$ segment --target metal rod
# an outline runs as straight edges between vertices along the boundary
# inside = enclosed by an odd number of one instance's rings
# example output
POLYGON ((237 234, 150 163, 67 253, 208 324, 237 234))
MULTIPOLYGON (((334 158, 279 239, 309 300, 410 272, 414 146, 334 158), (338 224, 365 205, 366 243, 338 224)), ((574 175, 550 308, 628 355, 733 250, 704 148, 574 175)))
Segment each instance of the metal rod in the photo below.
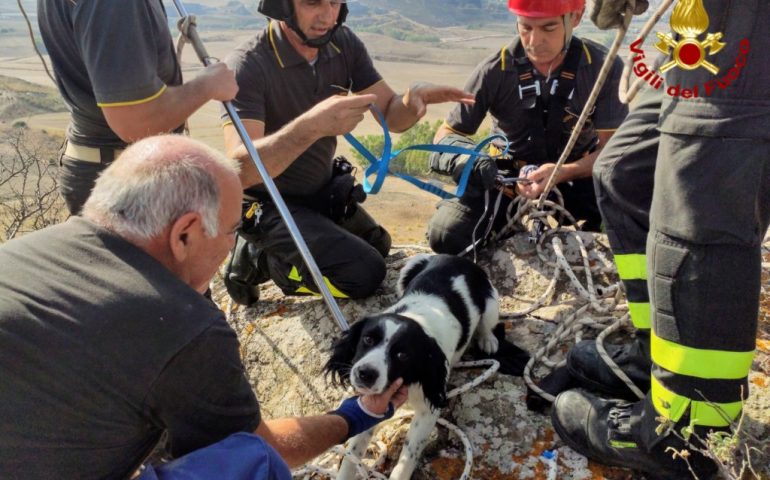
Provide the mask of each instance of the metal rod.
MULTIPOLYGON (((223 102, 225 108, 262 179, 263 183, 286 225, 297 248, 309 270, 324 300, 342 331, 349 331, 349 326, 334 298, 324 280, 322 274, 310 252, 294 220, 274 182, 263 163, 231 102, 223 102)), ((198 57, 206 67, 211 63, 211 59, 208 55, 195 27, 191 26, 185 35, 189 38, 198 57)), ((175 7, 182 18, 188 17, 188 13, 180 0, 173 0, 175 7)))

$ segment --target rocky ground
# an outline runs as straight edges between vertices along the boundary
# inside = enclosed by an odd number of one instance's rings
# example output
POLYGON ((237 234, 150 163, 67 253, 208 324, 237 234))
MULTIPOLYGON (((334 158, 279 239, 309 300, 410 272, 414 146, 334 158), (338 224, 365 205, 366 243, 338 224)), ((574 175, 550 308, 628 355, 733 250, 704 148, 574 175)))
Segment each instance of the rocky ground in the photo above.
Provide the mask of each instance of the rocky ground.
MULTIPOLYGON (((339 330, 322 301, 316 298, 286 298, 270 283, 262 286, 260 302, 253 308, 231 311, 231 323, 240 335, 244 361, 266 417, 318 414, 333 408, 347 393, 326 383, 322 369, 339 330)), ((473 446, 473 469, 470 479, 545 479, 558 478, 581 479, 630 479, 643 477, 630 471, 607 468, 587 460, 562 444, 552 430, 548 417, 528 410, 525 404, 526 386, 523 378, 497 374, 469 392, 452 399, 441 415, 465 432, 473 446), (541 455, 546 451, 556 451, 556 465, 549 465, 541 455)), ((478 261, 488 272, 500 292, 507 338, 532 354, 558 336, 559 326, 570 320, 577 309, 586 304, 564 274, 556 281, 553 295, 544 306, 526 315, 518 315, 545 293, 552 281, 554 267, 542 259, 523 236, 515 236, 492 254, 483 255, 478 261)), ((752 392, 746 404, 742 436, 755 450, 751 462, 761 478, 770 478, 770 358, 769 298, 764 296, 756 358, 751 376, 752 392)), ((465 463, 463 444, 443 426, 435 431, 414 479, 459 479, 465 463)), ((397 299, 394 287, 399 269, 411 255, 425 250, 418 246, 394 250, 388 261, 390 266, 388 277, 376 295, 366 300, 339 302, 343 315, 351 322, 367 313, 383 310, 397 299)), ((609 255, 601 237, 581 234, 589 253, 594 282, 603 305, 614 305, 613 292, 607 286, 617 281, 609 265, 609 255)), ((370 455, 379 458, 377 469, 387 474, 398 454, 408 423, 408 418, 386 423, 377 434, 370 455)), ((451 378, 452 385, 460 385, 479 375, 483 369, 454 369, 451 378)), ((574 237, 566 238, 565 253, 573 265, 582 265, 574 237)), ((576 337, 572 335, 546 353, 557 362, 576 337)), ((613 316, 589 311, 580 320, 591 318, 607 324, 613 320, 613 316)), ((535 378, 544 375, 548 370, 541 361, 534 369, 535 378)), ((226 297, 219 283, 214 296, 224 305, 226 297)), ((583 331, 588 338, 596 335, 597 329, 587 328, 583 331)), ((578 281, 587 286, 585 275, 578 270, 578 281)), ((770 278, 766 273, 762 285, 768 285, 770 278)), ((327 466, 337 460, 326 457, 327 466)))

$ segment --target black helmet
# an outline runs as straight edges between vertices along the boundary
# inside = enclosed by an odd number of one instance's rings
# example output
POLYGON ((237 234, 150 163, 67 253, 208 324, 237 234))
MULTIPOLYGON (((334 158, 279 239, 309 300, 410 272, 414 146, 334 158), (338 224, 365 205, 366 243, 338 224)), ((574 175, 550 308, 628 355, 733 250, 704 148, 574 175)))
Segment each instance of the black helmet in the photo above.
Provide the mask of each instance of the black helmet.
POLYGON ((264 15, 274 20, 283 21, 299 35, 305 45, 317 48, 324 46, 329 42, 336 31, 344 22, 348 13, 348 8, 345 1, 343 0, 335 26, 328 32, 324 36, 317 39, 308 39, 306 35, 300 29, 296 21, 292 0, 260 0, 258 7, 258 11, 264 15))

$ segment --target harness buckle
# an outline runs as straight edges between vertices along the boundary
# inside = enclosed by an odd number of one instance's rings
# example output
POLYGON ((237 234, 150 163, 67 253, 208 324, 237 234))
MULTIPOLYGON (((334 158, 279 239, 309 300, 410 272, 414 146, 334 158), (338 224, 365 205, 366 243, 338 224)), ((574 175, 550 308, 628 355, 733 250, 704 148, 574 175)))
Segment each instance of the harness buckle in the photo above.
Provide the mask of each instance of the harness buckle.
POLYGON ((532 90, 534 90, 534 96, 540 96, 541 94, 540 80, 535 80, 532 84, 524 86, 520 84, 518 86, 519 95, 521 100, 524 100, 525 96, 529 96, 533 95, 532 90))

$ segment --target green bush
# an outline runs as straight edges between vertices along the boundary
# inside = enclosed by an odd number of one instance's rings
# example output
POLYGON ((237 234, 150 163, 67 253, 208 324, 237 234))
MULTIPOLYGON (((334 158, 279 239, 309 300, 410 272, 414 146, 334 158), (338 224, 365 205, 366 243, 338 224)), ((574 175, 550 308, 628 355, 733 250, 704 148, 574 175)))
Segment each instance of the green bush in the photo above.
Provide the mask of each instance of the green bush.
MULTIPOLYGON (((412 150, 403 153, 392 159, 389 166, 391 172, 404 173, 413 176, 431 176, 428 159, 431 152, 412 150)), ((419 122, 402 134, 392 147, 393 152, 410 146, 422 144, 432 144, 436 131, 442 124, 443 120, 438 120, 433 123, 427 122, 419 122)), ((375 135, 368 135, 358 138, 359 142, 378 158, 382 155, 384 144, 384 137, 380 134, 375 135)), ((368 166, 369 162, 354 148, 353 155, 359 165, 368 166)), ((488 129, 479 132, 471 137, 474 142, 478 142, 487 137, 489 133, 488 129)))

